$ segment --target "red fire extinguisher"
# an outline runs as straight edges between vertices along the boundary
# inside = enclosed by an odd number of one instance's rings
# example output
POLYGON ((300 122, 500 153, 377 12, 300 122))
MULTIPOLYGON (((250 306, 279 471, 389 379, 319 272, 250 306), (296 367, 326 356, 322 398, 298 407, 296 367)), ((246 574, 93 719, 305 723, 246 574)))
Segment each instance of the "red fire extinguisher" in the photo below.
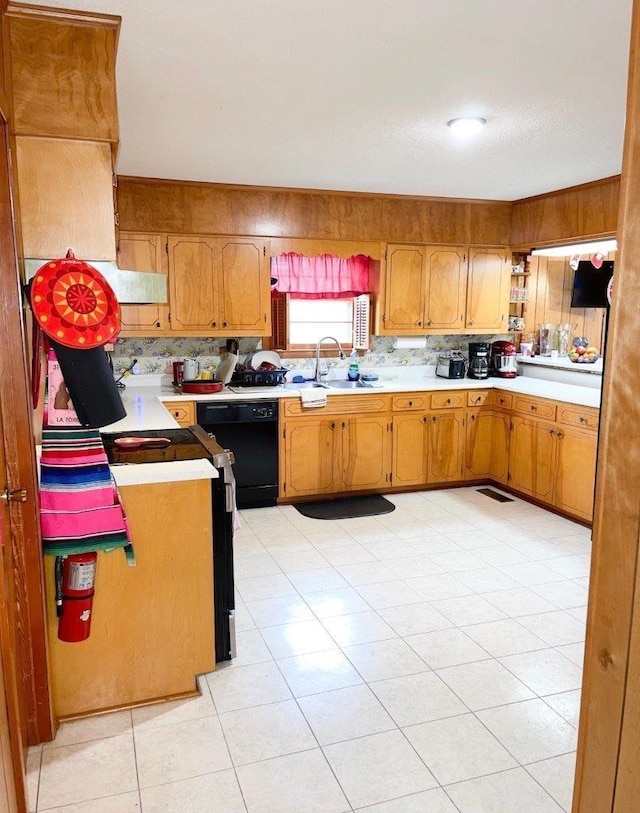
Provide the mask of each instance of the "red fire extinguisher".
POLYGON ((97 557, 96 551, 56 558, 56 603, 58 607, 58 639, 67 642, 78 642, 88 639, 90 632, 97 557))

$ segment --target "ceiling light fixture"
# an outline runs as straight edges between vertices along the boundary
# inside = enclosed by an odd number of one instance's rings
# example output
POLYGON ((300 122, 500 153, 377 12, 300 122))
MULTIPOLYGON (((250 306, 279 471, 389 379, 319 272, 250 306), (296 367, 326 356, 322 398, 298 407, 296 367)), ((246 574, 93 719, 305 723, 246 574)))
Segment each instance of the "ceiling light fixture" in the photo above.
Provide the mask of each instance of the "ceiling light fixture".
POLYGON ((580 254, 591 255, 599 253, 604 255, 617 250, 617 242, 614 238, 610 240, 597 241, 564 245, 535 249, 530 253, 535 256, 560 257, 569 257, 580 254))
POLYGON ((447 125, 456 136, 463 138, 469 137, 477 133, 486 123, 486 119, 481 117, 463 117, 451 119, 447 123, 447 125))

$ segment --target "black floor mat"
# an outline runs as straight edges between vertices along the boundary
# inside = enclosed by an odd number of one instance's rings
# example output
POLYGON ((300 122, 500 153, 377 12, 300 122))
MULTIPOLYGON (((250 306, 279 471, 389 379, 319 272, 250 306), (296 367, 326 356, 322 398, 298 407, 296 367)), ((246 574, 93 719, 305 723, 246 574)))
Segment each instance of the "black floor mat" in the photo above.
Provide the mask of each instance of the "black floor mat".
POLYGON ((310 518, 326 520, 333 520, 373 516, 389 513, 395 510, 395 505, 385 498, 377 495, 298 503, 293 506, 303 515, 310 518))
POLYGON ((506 502, 515 501, 513 499, 490 488, 480 488, 476 490, 482 494, 487 496, 497 501, 502 503, 506 502))

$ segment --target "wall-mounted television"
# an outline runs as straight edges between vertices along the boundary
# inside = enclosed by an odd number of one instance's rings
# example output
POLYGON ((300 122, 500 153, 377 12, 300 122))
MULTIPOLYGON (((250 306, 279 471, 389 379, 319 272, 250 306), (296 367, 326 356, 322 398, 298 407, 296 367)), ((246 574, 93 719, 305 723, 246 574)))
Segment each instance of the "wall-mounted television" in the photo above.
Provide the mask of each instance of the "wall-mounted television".
POLYGON ((603 308, 608 307, 607 288, 613 274, 614 261, 610 260, 603 261, 601 268, 597 268, 588 260, 579 262, 575 272, 571 303, 571 308, 603 308))

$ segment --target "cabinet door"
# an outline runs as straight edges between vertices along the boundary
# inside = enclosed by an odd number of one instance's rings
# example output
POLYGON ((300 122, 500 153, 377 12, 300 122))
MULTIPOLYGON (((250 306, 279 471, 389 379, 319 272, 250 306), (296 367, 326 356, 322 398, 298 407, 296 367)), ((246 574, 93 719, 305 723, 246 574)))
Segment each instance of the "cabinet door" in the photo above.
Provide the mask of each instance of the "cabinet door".
POLYGON ((509 469, 509 462, 510 430, 511 419, 509 415, 501 414, 493 414, 492 421, 491 462, 490 475, 492 479, 500 483, 506 484, 508 479, 509 469))
POLYGON ((485 479, 491 476, 492 437, 493 417, 490 412, 482 412, 478 410, 467 413, 466 428, 466 454, 465 479, 485 479))
POLYGON ((49 259, 64 257, 68 248, 72 248, 77 258, 88 260, 116 260, 116 252, 111 151, 109 144, 33 137, 18 137, 16 141, 16 159, 20 208, 20 220, 25 257, 49 259))
MULTIPOLYGON (((166 264, 165 237, 157 234, 140 234, 121 232, 119 236, 117 260, 121 269, 154 273, 167 273, 166 264)), ((121 306, 122 335, 140 334, 147 335, 168 330, 168 304, 153 303, 140 305, 130 304, 121 306)))
POLYGON ((428 423, 428 483, 434 483, 462 480, 464 467, 464 413, 460 411, 451 411, 436 415, 432 415, 428 423))
POLYGON ((485 330, 499 332, 507 331, 508 325, 510 276, 511 269, 506 252, 499 249, 484 249, 470 248, 469 253, 468 277, 466 306, 466 327, 472 332, 485 330))
POLYGON ((514 489, 538 498, 550 504, 553 500, 553 473, 555 458, 556 437, 553 425, 527 418, 513 417, 511 421, 512 428, 510 442, 509 471, 509 483, 514 489))
POLYGON ((338 467, 336 457, 340 452, 339 423, 334 420, 306 418, 298 420, 287 421, 284 430, 284 442, 283 469, 281 473, 281 482, 282 496, 289 498, 300 496, 335 493, 342 490, 337 478, 338 467))
POLYGON ((392 484, 396 487, 405 487, 427 483, 427 448, 426 441, 427 433, 426 416, 421 412, 394 416, 392 423, 392 484))
POLYGON ((562 428, 556 431, 558 455, 556 469, 554 503, 560 509, 589 521, 592 520, 593 511, 597 448, 597 433, 562 428))
POLYGON ((247 335, 254 336, 271 334, 269 296, 270 298, 270 276, 266 242, 251 238, 218 238, 219 247, 220 267, 216 272, 220 275, 219 288, 222 299, 221 315, 221 328, 232 331, 234 335, 247 335))
POLYGON ((383 489, 389 486, 391 462, 390 426, 388 416, 361 416, 340 421, 342 439, 342 484, 345 490, 383 489))
POLYGON ((464 325, 464 318, 467 271, 465 250, 460 246, 425 247, 425 289, 424 326, 432 331, 461 329, 464 325))
POLYGON ((394 245, 387 246, 385 280, 385 299, 383 321, 384 333, 395 334, 415 334, 423 331, 424 289, 423 269, 426 247, 394 245))
POLYGON ((187 237, 168 237, 169 255, 170 325, 172 331, 210 335, 219 331, 219 299, 214 272, 217 265, 217 247, 215 239, 187 237))

